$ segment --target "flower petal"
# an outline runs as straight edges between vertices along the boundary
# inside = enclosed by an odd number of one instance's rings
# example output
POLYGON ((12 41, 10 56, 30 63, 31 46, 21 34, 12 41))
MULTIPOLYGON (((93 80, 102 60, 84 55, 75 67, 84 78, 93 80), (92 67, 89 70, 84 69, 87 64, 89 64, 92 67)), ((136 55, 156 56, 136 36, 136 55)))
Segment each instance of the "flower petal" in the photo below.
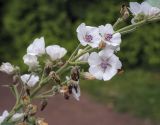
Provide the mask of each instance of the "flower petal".
POLYGON ((111 34, 115 33, 114 32, 113 28, 111 24, 107 24, 105 25, 106 33, 111 34))
MULTIPOLYGON (((78 58, 78 61, 86 61, 87 62, 89 57, 89 53, 87 53, 78 58)), ((78 54, 79 54, 84 50, 81 49, 79 49, 78 54)))
POLYGON ((130 5, 130 9, 129 7, 130 11, 134 14, 132 15, 136 15, 140 13, 141 13, 141 5, 139 3, 135 2, 131 2, 129 3, 130 5))
POLYGON ((89 73, 93 75, 96 79, 101 80, 102 80, 103 76, 103 72, 101 68, 98 66, 90 66, 89 71, 89 73))
POLYGON ((106 33, 105 27, 106 26, 102 25, 100 26, 99 27, 99 32, 101 36, 104 36, 105 32, 106 33))
POLYGON ((40 56, 45 53, 45 46, 44 37, 40 37, 42 38, 37 38, 32 42, 34 43, 30 44, 28 48, 27 49, 27 54, 40 56))
POLYGON ((2 114, 2 116, 0 116, 0 124, 7 118, 9 114, 7 110, 5 110, 2 114))
POLYGON ((152 7, 149 12, 149 14, 150 16, 155 15, 159 13, 160 13, 160 9, 156 7, 152 7))
POLYGON ((88 60, 89 65, 99 65, 101 63, 101 59, 99 55, 97 54, 99 53, 93 52, 92 52, 89 57, 88 60))
POLYGON ((23 81, 23 84, 28 85, 30 87, 34 87, 39 80, 39 77, 35 75, 27 74, 25 74, 21 76, 21 80, 23 81))
POLYGON ((152 6, 148 3, 147 2, 143 2, 142 4, 141 2, 141 7, 142 11, 145 15, 149 15, 150 10, 152 6))
POLYGON ((37 56, 28 54, 27 54, 23 56, 24 63, 29 66, 30 71, 32 69, 33 69, 37 68, 39 65, 39 63, 37 59, 37 56))
POLYGON ((50 57, 52 61, 54 61, 58 59, 61 59, 67 52, 67 50, 66 49, 61 47, 58 45, 52 45, 47 47, 46 48, 46 52, 50 57))
POLYGON ((114 50, 109 47, 106 47, 106 48, 99 52, 99 56, 102 58, 108 58, 112 56, 114 52, 114 50))
POLYGON ((106 69, 104 74, 103 75, 103 80, 106 81, 110 80, 117 72, 117 69, 110 67, 106 69))
POLYGON ((94 27, 90 27, 90 29, 88 33, 88 34, 92 36, 94 38, 90 41, 92 42, 87 43, 93 48, 97 48, 98 47, 100 42, 101 42, 101 36, 99 34, 99 29, 94 27))
POLYGON ((87 31, 85 23, 83 23, 79 25, 76 31, 77 33, 77 35, 78 39, 83 46, 86 46, 87 44, 84 39, 85 36, 87 31))
POLYGON ((109 58, 108 62, 110 65, 116 69, 121 69, 122 65, 118 57, 114 54, 109 58))
POLYGON ((111 40, 114 46, 115 45, 120 45, 121 41, 121 34, 119 33, 115 33, 113 36, 113 38, 111 40))

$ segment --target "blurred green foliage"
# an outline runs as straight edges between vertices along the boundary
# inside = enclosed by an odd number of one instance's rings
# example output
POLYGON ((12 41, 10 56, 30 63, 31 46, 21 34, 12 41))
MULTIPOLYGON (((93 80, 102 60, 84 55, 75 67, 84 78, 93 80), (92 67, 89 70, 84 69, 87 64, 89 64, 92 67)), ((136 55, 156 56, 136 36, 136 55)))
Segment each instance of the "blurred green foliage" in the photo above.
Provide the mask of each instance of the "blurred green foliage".
MULTIPOLYGON (((108 23, 114 23, 119 16, 119 11, 122 4, 124 3, 128 4, 129 0, 118 0, 114 1, 110 0, 83 0, 79 1, 71 0, 35 0, 31 1, 25 0, 7 0, 1 1, 0 8, 0 16, 1 14, 0 23, 0 47, 1 45, 0 54, 0 61, 9 61, 15 64, 23 65, 23 61, 22 58, 26 51, 27 46, 37 37, 44 36, 47 44, 59 44, 68 49, 69 49, 69 55, 73 49, 77 46, 78 42, 76 36, 76 28, 80 23, 85 22, 89 25, 93 25, 97 26, 108 23)), ((124 66, 128 66, 132 67, 141 66, 156 68, 160 65, 160 57, 159 59, 160 51, 160 46, 159 42, 160 38, 159 31, 160 26, 158 22, 153 24, 147 25, 142 27, 135 32, 129 35, 123 36, 123 41, 121 45, 122 52, 118 53, 120 57, 123 62, 124 66)), ((130 19, 121 25, 122 26, 130 24, 130 19)))
POLYGON ((97 101, 102 102, 113 108, 118 111, 123 112, 129 112, 133 115, 144 118, 147 118, 151 120, 156 123, 153 125, 160 125, 155 122, 159 123, 160 119, 160 102, 159 98, 160 92, 160 83, 159 85, 160 77, 160 73, 156 72, 151 72, 144 70, 136 69, 138 70, 128 70, 123 73, 123 74, 115 76, 111 81, 103 82, 95 81, 93 82, 81 81, 81 86, 85 92, 87 92, 93 96, 97 101))

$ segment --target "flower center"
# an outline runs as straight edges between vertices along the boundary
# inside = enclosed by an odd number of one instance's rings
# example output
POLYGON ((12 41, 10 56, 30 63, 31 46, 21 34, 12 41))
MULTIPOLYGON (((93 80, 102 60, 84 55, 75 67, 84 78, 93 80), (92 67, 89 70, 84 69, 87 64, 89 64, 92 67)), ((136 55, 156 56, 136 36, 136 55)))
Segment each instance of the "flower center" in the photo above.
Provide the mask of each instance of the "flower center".
POLYGON ((108 65, 106 62, 102 62, 101 64, 101 68, 104 69, 105 69, 109 66, 108 65))
POLYGON ((85 41, 87 42, 91 42, 93 39, 94 38, 90 35, 85 35, 85 41))
POLYGON ((104 34, 104 37, 106 41, 110 41, 112 38, 112 34, 104 34))
POLYGON ((101 68, 105 71, 109 65, 110 66, 111 66, 108 62, 107 60, 103 60, 100 65, 101 68))

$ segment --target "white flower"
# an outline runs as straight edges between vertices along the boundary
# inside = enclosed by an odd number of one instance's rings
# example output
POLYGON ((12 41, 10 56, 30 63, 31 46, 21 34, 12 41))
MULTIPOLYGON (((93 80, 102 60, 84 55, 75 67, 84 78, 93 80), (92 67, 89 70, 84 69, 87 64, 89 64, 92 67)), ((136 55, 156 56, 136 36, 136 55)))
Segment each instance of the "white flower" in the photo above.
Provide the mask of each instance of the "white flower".
POLYGON ((149 12, 149 15, 153 15, 160 14, 160 9, 156 7, 152 7, 149 12))
POLYGON ((98 28, 89 26, 86 26, 85 23, 83 23, 79 25, 76 31, 77 31, 77 35, 78 39, 83 46, 89 45, 94 48, 98 47, 100 42, 101 42, 101 38, 99 34, 98 28))
POLYGON ((129 7, 130 10, 133 14, 134 15, 136 16, 140 14, 144 14, 146 16, 152 16, 158 14, 160 11, 160 9, 156 7, 152 7, 148 2, 143 2, 140 4, 136 2, 130 2, 130 9, 129 7))
POLYGON ((33 75, 29 74, 25 74, 21 76, 21 81, 22 79, 23 83, 30 87, 34 87, 39 80, 39 77, 35 75, 31 74, 33 75))
MULTIPOLYGON (((85 54, 79 57, 78 60, 79 61, 84 61, 84 62, 88 60, 89 54, 90 53, 85 53, 85 54)), ((81 49, 79 49, 78 54, 79 54, 84 50, 81 49)))
POLYGON ((31 43, 27 49, 27 54, 40 56, 44 54, 45 54, 45 46, 44 37, 40 37, 42 38, 37 38, 33 41, 32 45, 31 43))
POLYGON ((65 48, 61 47, 58 45, 51 45, 53 46, 49 46, 46 48, 46 52, 50 57, 52 61, 54 61, 58 59, 61 59, 67 52, 67 50, 65 48))
POLYGON ((24 117, 24 113, 16 113, 12 116, 11 120, 14 122, 15 122, 23 118, 24 117))
POLYGON ((6 63, 2 63, 2 65, 0 67, 0 71, 4 72, 8 74, 13 74, 15 70, 14 66, 7 62, 6 63))
POLYGON ((28 54, 27 54, 23 56, 24 63, 29 66, 29 69, 33 69, 37 67, 38 67, 39 63, 37 59, 37 56, 28 54))
POLYGON ((105 26, 101 25, 100 27, 99 25, 99 30, 101 37, 102 35, 102 40, 108 45, 106 46, 110 46, 112 49, 117 50, 117 49, 120 45, 121 41, 121 34, 119 33, 115 33, 111 24, 106 24, 105 26))
POLYGON ((0 117, 0 125, 9 115, 9 114, 7 110, 5 110, 0 117))
POLYGON ((114 54, 113 55, 113 50, 109 49, 106 49, 99 52, 100 53, 92 52, 89 57, 88 62, 90 66, 89 71, 94 77, 97 77, 95 78, 101 80, 103 79, 105 81, 109 80, 117 73, 118 69, 121 69, 122 65, 118 57, 114 54))

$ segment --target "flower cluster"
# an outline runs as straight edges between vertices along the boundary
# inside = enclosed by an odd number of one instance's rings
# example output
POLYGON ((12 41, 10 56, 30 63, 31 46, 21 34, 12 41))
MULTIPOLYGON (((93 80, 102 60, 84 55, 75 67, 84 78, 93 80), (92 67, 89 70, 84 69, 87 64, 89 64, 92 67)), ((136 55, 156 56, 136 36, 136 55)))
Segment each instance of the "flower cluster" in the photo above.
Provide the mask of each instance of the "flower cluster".
POLYGON ((160 8, 155 7, 151 6, 148 2, 143 2, 140 4, 136 2, 130 2, 130 6, 129 9, 132 13, 134 16, 134 17, 131 22, 134 23, 135 23, 146 18, 154 17, 159 15, 160 13, 160 8))
POLYGON ((91 75, 92 75, 97 79, 102 80, 102 79, 106 81, 106 80, 110 80, 118 71, 120 68, 121 70, 122 65, 119 59, 114 53, 115 52, 120 50, 121 38, 121 34, 117 32, 115 32, 111 24, 102 25, 98 27, 96 27, 86 26, 85 23, 83 23, 79 25, 77 29, 77 35, 78 39, 83 46, 89 45, 90 47, 94 48, 98 48, 101 50, 97 53, 98 52, 92 52, 89 56, 89 53, 87 53, 79 58, 82 60, 87 60, 89 65, 90 65, 89 71, 91 75), (100 45, 103 44, 103 46, 100 45), (87 59, 88 56, 88 61, 87 59))
POLYGON ((57 45, 52 45, 45 47, 45 42, 44 37, 37 38, 27 47, 27 53, 23 57, 24 64, 28 65, 28 73, 22 74, 19 67, 13 65, 7 62, 2 64, 0 67, 0 71, 7 73, 9 75, 13 76, 13 84, 5 85, 10 88, 16 98, 16 103, 11 112, 6 111, 5 110, 0 118, 0 124, 5 123, 35 124, 39 125, 46 124, 41 118, 36 117, 37 106, 32 103, 32 100, 37 99, 41 99, 41 110, 42 112, 47 105, 47 99, 57 94, 62 94, 66 100, 73 96, 76 100, 80 100, 81 91, 80 90, 80 82, 81 78, 88 80, 102 80, 107 81, 112 79, 122 68, 122 64, 119 58, 116 54, 120 50, 120 46, 122 41, 121 36, 132 31, 136 28, 147 22, 151 22, 155 21, 160 20, 160 9, 152 6, 146 2, 140 4, 136 2, 130 2, 130 7, 122 6, 121 11, 121 16, 116 22, 113 26, 111 24, 101 25, 97 27, 92 26, 88 26, 84 23, 80 24, 76 30, 78 39, 80 43, 75 50, 71 55, 66 61, 62 58, 66 55, 67 51, 66 49, 57 45), (133 15, 132 24, 122 28, 117 31, 115 27, 120 23, 128 18, 129 14, 129 9, 133 15), (89 68, 84 67, 82 66, 87 64, 89 68))
POLYGON ((24 55, 23 59, 25 64, 28 65, 30 70, 37 68, 39 65, 38 57, 43 56, 41 55, 47 54, 49 55, 51 60, 54 61, 58 59, 61 59, 67 52, 67 50, 63 48, 58 45, 52 45, 45 48, 45 44, 44 37, 40 37, 42 38, 38 38, 34 40, 32 44, 31 43, 27 49, 27 53, 28 54, 24 55))

